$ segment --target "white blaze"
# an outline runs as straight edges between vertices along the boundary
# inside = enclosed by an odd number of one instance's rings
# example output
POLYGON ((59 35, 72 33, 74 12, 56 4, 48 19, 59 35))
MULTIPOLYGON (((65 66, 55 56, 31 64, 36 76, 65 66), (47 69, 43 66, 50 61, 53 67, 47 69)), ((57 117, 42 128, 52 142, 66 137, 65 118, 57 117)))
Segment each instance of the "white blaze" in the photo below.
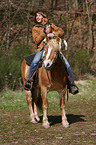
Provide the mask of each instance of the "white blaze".
POLYGON ((46 58, 43 63, 44 63, 44 65, 46 68, 48 63, 49 66, 47 67, 50 67, 52 63, 53 62, 49 59, 51 51, 52 51, 52 48, 49 47, 48 50, 48 54, 47 52, 46 58))

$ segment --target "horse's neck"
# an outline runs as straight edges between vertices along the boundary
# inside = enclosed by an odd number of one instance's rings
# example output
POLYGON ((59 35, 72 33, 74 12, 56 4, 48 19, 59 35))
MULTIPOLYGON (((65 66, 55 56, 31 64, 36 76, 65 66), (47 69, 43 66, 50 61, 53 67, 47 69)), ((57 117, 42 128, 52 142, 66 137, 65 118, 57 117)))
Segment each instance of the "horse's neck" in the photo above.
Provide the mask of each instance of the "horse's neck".
POLYGON ((54 67, 56 67, 60 69, 64 66, 65 66, 62 59, 60 54, 59 53, 54 63, 54 67))

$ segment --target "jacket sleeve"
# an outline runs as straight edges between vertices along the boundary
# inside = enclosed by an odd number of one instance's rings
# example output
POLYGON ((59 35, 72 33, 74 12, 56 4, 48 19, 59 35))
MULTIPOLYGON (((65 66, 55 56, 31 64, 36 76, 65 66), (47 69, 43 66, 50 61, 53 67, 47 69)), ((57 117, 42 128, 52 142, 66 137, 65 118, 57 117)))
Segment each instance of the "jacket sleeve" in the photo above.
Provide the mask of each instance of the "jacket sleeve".
POLYGON ((59 37, 62 37, 64 34, 64 32, 62 28, 56 26, 52 23, 51 22, 51 27, 52 27, 55 35, 59 37))
POLYGON ((42 27, 38 27, 34 26, 32 30, 33 41, 37 44, 38 44, 42 41, 45 36, 45 32, 44 34, 42 27))

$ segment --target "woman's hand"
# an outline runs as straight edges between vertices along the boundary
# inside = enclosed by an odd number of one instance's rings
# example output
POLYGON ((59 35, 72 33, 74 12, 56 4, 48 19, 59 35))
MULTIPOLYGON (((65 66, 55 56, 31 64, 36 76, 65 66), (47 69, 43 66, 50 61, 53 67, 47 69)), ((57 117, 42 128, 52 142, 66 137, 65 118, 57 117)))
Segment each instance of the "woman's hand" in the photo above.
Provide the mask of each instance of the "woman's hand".
POLYGON ((48 37, 53 38, 55 35, 52 33, 47 34, 48 37))

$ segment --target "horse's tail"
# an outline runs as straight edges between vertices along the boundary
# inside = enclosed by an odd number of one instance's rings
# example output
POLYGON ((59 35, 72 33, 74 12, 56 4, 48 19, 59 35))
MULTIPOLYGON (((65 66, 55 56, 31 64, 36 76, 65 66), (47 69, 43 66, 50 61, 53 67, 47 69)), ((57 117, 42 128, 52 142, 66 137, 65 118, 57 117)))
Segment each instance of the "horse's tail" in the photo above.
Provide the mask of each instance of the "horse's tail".
POLYGON ((41 109, 42 111, 42 99, 40 89, 39 90, 38 95, 38 99, 36 103, 36 104, 40 111, 41 109))
MULTIPOLYGON (((32 90, 32 97, 33 101, 32 102, 34 103, 35 101, 36 106, 40 109, 38 110, 42 110, 42 99, 40 90, 39 86, 37 87, 33 87, 32 90)), ((31 105, 35 106, 33 104, 31 105)))

